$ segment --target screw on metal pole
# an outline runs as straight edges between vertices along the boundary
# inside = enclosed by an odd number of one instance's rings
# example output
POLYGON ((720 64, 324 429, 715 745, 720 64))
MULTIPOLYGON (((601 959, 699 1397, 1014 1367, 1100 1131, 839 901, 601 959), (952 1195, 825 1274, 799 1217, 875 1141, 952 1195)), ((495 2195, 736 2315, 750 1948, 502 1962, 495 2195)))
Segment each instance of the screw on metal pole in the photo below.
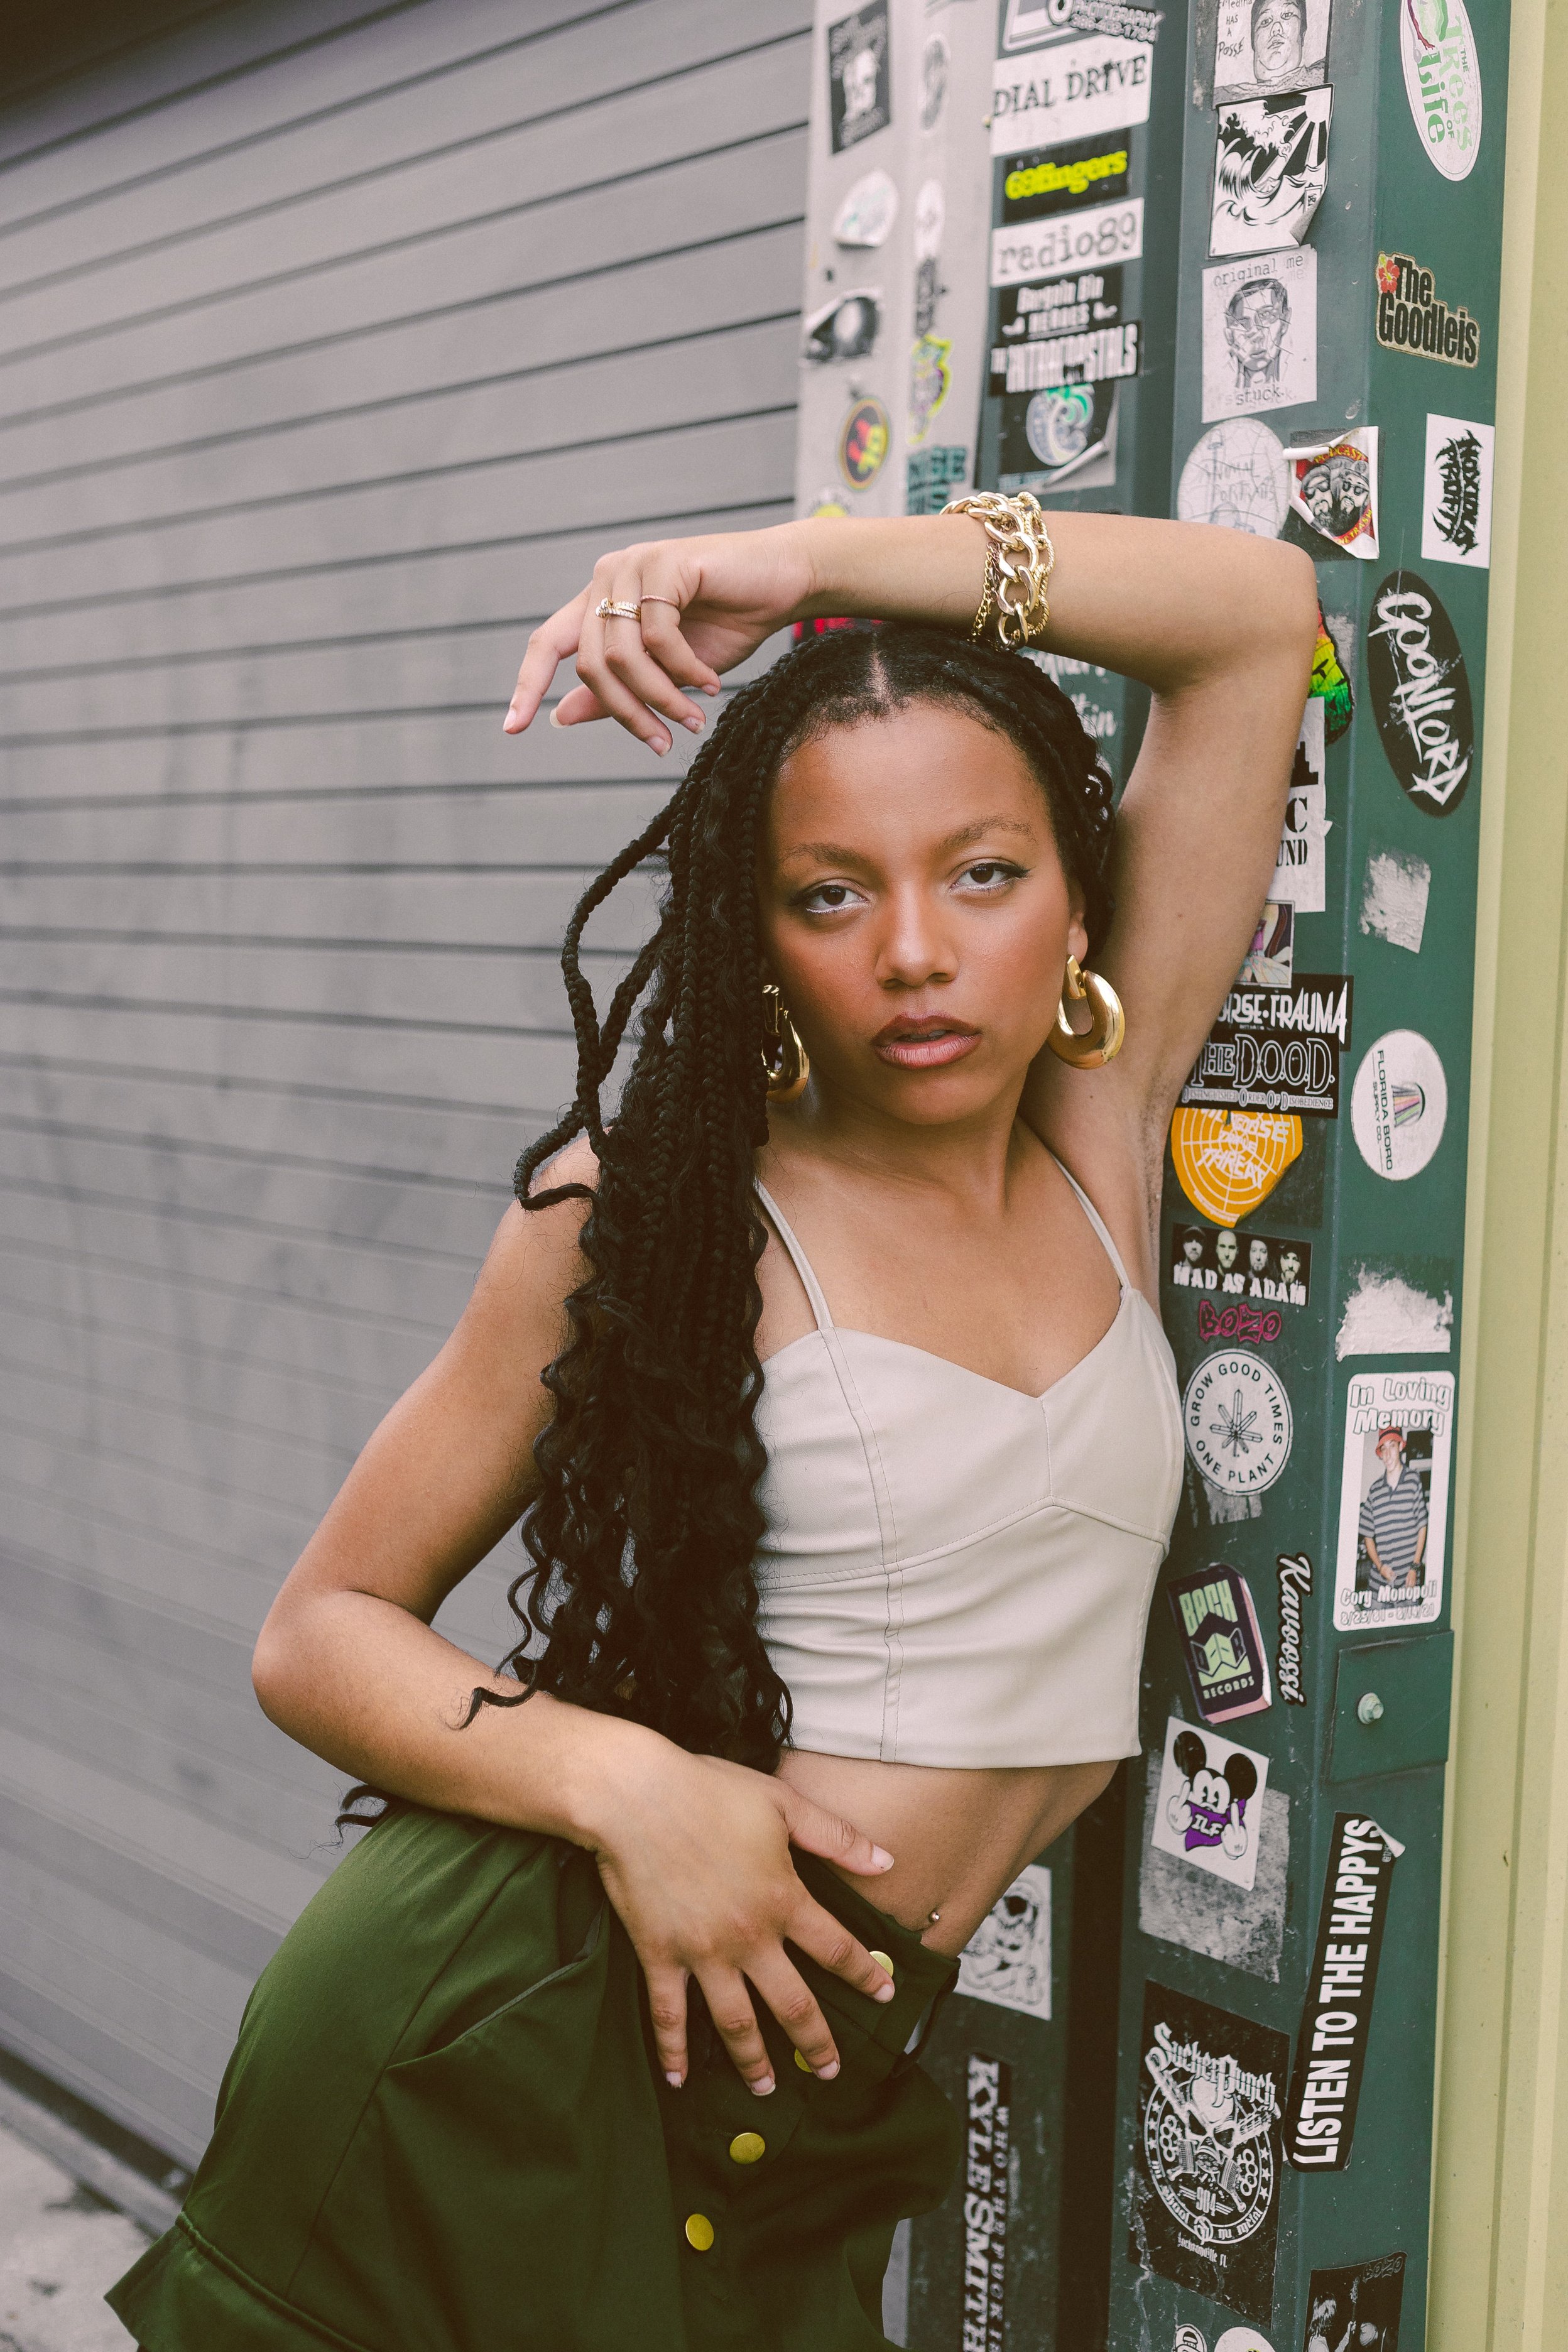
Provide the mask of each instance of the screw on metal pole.
POLYGON ((1367 1692, 1363 1695, 1357 1705, 1357 1717, 1363 1725, 1370 1725, 1381 1720, 1384 1712, 1384 1703, 1375 1692, 1367 1692))

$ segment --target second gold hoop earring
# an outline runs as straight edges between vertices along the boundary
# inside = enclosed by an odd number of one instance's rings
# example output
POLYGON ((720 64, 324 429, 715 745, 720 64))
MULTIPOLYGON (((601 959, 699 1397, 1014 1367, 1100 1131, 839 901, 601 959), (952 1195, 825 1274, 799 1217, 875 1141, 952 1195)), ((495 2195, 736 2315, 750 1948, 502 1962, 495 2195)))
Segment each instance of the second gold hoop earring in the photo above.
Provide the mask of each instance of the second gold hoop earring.
POLYGON ((769 1102, 786 1103, 795 1101, 805 1089, 810 1076, 810 1058, 789 1013, 783 1003, 777 985, 770 982, 763 986, 764 1045, 762 1055, 769 1102))
POLYGON ((1125 1014, 1121 1000, 1112 986, 1100 976, 1081 967, 1070 952, 1067 960, 1065 998, 1073 1002, 1089 1002, 1093 1016, 1093 1026, 1081 1035, 1072 1028, 1068 1018, 1066 1001, 1058 1006, 1056 1024, 1047 1041, 1053 1052, 1071 1067, 1085 1069, 1104 1066, 1121 1051, 1125 1036, 1125 1014))

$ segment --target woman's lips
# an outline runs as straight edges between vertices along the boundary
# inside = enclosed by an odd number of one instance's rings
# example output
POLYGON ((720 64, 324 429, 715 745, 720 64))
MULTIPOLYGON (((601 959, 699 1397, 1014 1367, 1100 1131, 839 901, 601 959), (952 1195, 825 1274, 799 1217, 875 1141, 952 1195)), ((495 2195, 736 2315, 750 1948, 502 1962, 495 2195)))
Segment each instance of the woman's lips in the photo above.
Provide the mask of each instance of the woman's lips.
POLYGON ((890 1024, 871 1042, 879 1057, 896 1066, 910 1069, 925 1069, 946 1066, 967 1056, 981 1043, 980 1034, 963 1024, 931 1022, 928 1024, 890 1024))

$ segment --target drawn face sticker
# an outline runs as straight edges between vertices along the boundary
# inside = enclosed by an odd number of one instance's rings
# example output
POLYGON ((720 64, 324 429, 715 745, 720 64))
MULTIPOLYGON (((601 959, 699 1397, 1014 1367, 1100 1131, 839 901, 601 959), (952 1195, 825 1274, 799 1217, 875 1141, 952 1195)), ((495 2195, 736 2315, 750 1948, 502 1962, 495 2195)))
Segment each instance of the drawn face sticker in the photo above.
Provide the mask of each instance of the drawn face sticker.
POLYGON ((1190 1234, 1183 1244, 1183 1254, 1188 1264, 1194 1266, 1201 1262, 1203 1252, 1203 1244, 1198 1235, 1190 1234))
POLYGON ((1244 386, 1264 376, 1277 373, 1289 316, 1289 299, 1283 285, 1273 278, 1250 281, 1237 289, 1226 305, 1224 331, 1237 366, 1238 377, 1244 386))
POLYGON ((1318 526, 1325 529, 1329 527, 1333 505, 1333 494, 1327 467, 1318 466, 1310 469, 1302 481, 1302 495, 1318 526))
POLYGON ((1238 1253, 1238 1244, 1237 1234, 1232 1231, 1222 1231, 1216 1237, 1215 1247, 1216 1259, 1221 1269, 1226 1272, 1231 1271, 1235 1265, 1238 1253))
POLYGON ((1248 1255, 1249 1271, 1255 1276, 1262 1276, 1267 1268, 1268 1254, 1268 1244, 1264 1241, 1255 1238, 1249 1242, 1248 1255))
POLYGON ((1039 1911, 1038 1901, 1031 1895, 1014 1888, 998 1900, 972 1940, 971 1954, 978 1949, 992 1959, 1016 1959, 1028 1954, 1036 1935, 1039 1911))
POLYGON ((1250 19, 1255 79, 1259 82, 1277 85, 1296 75, 1301 68, 1306 37, 1306 15, 1304 0, 1255 0, 1250 19))

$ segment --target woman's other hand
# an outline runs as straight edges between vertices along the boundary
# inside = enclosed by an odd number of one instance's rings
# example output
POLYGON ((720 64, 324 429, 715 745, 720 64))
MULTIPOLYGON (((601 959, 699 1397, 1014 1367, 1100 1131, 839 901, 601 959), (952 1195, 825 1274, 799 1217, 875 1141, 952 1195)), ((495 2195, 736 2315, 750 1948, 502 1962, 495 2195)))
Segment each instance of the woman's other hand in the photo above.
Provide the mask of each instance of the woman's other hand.
POLYGON ((601 557, 589 584, 532 633, 504 725, 506 732, 521 733, 534 719, 562 661, 574 657, 578 682, 560 698, 552 723, 565 727, 609 716, 661 755, 669 750, 673 725, 700 733, 706 717, 689 693, 718 694, 721 673, 736 667, 806 604, 814 585, 806 527, 791 523, 761 530, 640 543, 601 557), (605 600, 638 607, 639 618, 600 617, 596 607, 605 600))
POLYGON ((760 2095, 773 2089, 773 2066, 756 2020, 752 1993, 761 1996, 817 2076, 837 2074, 839 2054, 821 2009, 784 1947, 785 1939, 874 2000, 892 1998, 892 1979, 835 1916, 812 1897, 792 1867, 791 1843, 868 1877, 884 1874, 893 1859, 848 1824, 777 1779, 717 1759, 693 1756, 652 1735, 642 1736, 633 1770, 603 1781, 605 1826, 578 1835, 594 1851, 606 1892, 627 1930, 645 1971, 660 2065, 672 2084, 683 2082, 688 2071, 688 2002, 690 1979, 700 1984, 715 2025, 742 2078, 760 2095))

